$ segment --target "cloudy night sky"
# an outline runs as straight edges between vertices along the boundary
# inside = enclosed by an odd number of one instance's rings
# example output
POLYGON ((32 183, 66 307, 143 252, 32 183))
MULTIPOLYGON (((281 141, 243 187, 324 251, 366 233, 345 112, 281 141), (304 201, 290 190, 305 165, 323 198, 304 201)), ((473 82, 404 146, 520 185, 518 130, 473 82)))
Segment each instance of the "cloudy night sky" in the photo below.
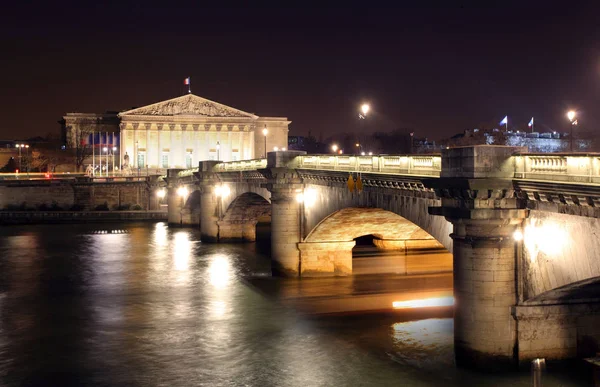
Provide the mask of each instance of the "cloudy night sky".
POLYGON ((358 108, 366 100, 374 109, 369 131, 409 128, 424 137, 438 139, 509 116, 510 124, 525 126, 534 115, 538 131, 568 129, 565 111, 571 108, 578 110, 580 127, 598 131, 600 120, 600 36, 599 1, 565 2, 520 1, 492 2, 488 5, 445 2, 445 7, 414 7, 399 1, 397 8, 372 8, 348 2, 345 7, 315 8, 285 8, 254 5, 250 8, 212 8, 201 2, 178 5, 174 2, 121 2, 110 5, 95 2, 19 2, 5 7, 0 17, 1 47, 0 96, 3 116, 0 125, 0 139, 13 140, 60 131, 57 122, 66 112, 87 112, 120 111, 185 94, 183 79, 190 75, 194 94, 262 116, 286 116, 291 120, 290 135, 332 136, 359 131, 358 108))

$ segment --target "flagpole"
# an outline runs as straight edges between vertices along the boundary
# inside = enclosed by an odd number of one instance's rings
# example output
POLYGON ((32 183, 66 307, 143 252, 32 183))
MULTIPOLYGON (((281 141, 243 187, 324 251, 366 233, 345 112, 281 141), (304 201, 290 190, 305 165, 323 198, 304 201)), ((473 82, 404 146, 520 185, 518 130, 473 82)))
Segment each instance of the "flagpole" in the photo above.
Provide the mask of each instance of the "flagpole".
POLYGON ((188 93, 191 93, 191 77, 188 77, 188 93))
POLYGON ((95 174, 95 131, 93 128, 92 133, 92 142, 93 154, 92 167, 93 165, 92 178, 95 174))

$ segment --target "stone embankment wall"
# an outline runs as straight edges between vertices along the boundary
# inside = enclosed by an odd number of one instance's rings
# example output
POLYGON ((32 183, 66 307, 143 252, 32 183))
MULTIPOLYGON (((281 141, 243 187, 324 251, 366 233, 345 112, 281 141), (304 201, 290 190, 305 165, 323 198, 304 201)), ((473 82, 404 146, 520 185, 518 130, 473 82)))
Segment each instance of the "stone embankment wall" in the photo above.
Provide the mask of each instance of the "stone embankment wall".
POLYGON ((87 179, 83 179, 61 180, 40 180, 4 181, 0 183, 0 210, 19 210, 51 209, 58 207, 63 210, 68 210, 75 206, 82 210, 93 210, 99 206, 106 205, 109 210, 137 205, 144 210, 158 210, 161 206, 155 193, 161 187, 157 182, 135 181, 123 181, 93 182, 87 179))
POLYGON ((0 225, 46 223, 62 223, 111 222, 134 221, 167 221, 167 211, 16 211, 14 212, 0 211, 0 225))

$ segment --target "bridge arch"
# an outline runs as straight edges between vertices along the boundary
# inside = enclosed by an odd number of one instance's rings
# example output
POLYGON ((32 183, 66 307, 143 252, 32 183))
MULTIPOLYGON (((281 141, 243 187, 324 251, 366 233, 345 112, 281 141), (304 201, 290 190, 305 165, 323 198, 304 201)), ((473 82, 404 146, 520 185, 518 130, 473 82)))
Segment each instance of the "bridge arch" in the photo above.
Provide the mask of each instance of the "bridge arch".
POLYGON ((424 239, 434 240, 434 238, 424 230, 415 224, 392 212, 378 208, 366 208, 350 207, 335 212, 324 219, 308 234, 305 240, 307 242, 351 241, 358 237, 370 234, 381 240, 393 240, 424 239))
POLYGON ((219 240, 223 241, 227 240, 234 241, 256 241, 256 226, 259 221, 270 223, 271 217, 271 205, 269 201, 261 195, 254 192, 244 192, 231 201, 218 222, 219 228, 219 240))
MULTIPOLYGON (((380 250, 394 250, 404 254, 410 251, 426 249, 439 249, 444 246, 427 232, 417 225, 403 217, 390 211, 379 208, 359 207, 351 207, 339 210, 329 215, 315 226, 299 246, 300 252, 300 271, 302 276, 331 275, 332 271, 337 275, 347 275, 352 274, 352 252, 356 238, 367 235, 373 235, 374 239, 373 244, 380 250)), ((451 255, 447 254, 443 257, 438 257, 434 265, 430 265, 429 272, 452 271, 451 255)), ((404 256, 402 264, 406 273, 425 272, 412 268, 408 268, 409 263, 404 256)), ((409 264, 423 267, 422 263, 416 261, 409 264)))

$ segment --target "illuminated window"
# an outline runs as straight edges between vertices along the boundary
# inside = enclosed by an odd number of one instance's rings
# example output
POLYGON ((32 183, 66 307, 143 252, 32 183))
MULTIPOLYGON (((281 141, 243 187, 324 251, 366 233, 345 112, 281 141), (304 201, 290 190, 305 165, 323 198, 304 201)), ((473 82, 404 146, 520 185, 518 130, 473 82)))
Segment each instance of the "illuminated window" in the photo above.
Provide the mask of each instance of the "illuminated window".
POLYGON ((168 154, 164 153, 162 155, 162 168, 168 168, 169 166, 169 158, 168 154))

